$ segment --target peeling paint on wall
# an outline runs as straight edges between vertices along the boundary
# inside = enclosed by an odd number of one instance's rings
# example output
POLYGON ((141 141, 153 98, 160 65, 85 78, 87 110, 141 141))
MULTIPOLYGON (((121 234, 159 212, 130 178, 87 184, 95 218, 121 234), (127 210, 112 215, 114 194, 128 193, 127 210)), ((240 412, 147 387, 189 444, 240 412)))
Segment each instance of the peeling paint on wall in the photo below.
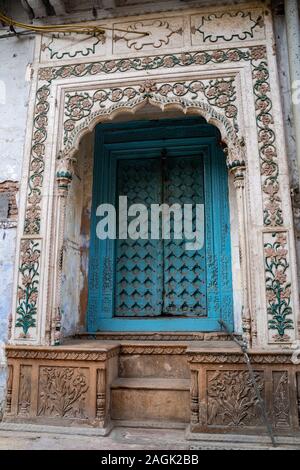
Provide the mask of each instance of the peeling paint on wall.
MULTIPOLYGON (((15 245, 18 204, 18 190, 23 160, 26 123, 30 84, 25 79, 27 67, 33 60, 34 40, 27 38, 12 38, 1 40, 0 47, 1 61, 0 76, 1 88, 4 92, 0 101, 0 113, 2 117, 0 124, 0 194, 8 196, 8 206, 7 217, 0 220, 0 299, 0 344, 7 340, 8 326, 8 319, 11 313, 13 275, 15 255, 15 245)), ((5 363, 3 357, 3 349, 0 349, 0 416, 5 392, 6 374, 5 363)))
POLYGON ((94 132, 82 138, 77 156, 77 160, 74 177, 70 188, 66 210, 66 235, 64 243, 63 281, 62 296, 62 328, 63 336, 69 336, 75 333, 85 331, 85 327, 88 291, 88 263, 90 232, 90 222, 92 191, 93 159, 93 150, 94 132))

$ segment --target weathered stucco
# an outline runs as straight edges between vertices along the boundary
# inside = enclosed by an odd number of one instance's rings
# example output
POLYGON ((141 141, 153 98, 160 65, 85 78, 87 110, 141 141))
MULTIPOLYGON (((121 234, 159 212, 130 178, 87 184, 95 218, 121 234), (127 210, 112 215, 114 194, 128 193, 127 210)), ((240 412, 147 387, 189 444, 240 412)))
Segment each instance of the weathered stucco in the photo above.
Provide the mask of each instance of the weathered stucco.
MULTIPOLYGON (((23 160, 28 100, 29 95, 30 77, 28 66, 33 61, 34 39, 19 39, 11 38, 1 40, 0 45, 1 66, 0 71, 0 112, 1 116, 0 125, 0 184, 4 182, 19 182, 21 178, 21 173, 23 160)), ((10 219, 6 220, 0 219, 0 299, 0 344, 7 340, 8 326, 8 319, 11 312, 11 306, 13 294, 13 274, 15 254, 16 223, 10 219)), ((4 394, 5 376, 5 370, 3 360, 3 351, 1 346, 0 353, 0 413, 4 394)))
POLYGON ((62 279, 63 283, 62 288, 62 332, 63 336, 68 336, 85 330, 88 289, 88 270, 90 227, 90 221, 92 194, 93 172, 93 155, 94 133, 92 132, 84 137, 81 142, 77 155, 77 160, 75 168, 74 175, 68 196, 66 211, 64 247, 63 251, 64 255, 64 265, 62 279))

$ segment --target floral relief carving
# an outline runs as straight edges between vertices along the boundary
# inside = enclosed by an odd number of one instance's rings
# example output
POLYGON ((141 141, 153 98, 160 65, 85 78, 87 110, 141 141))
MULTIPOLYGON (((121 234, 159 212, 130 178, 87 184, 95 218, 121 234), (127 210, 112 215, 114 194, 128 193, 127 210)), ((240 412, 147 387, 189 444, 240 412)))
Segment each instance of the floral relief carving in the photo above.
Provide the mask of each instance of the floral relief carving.
POLYGON ((201 41, 213 43, 222 42, 227 42, 235 40, 246 41, 244 40, 262 39, 264 36, 264 21, 262 15, 257 12, 245 11, 230 11, 232 12, 216 13, 210 14, 206 16, 196 15, 192 18, 192 28, 191 30, 193 35, 200 35, 201 41))
POLYGON ((33 142, 31 152, 31 157, 29 173, 27 207, 24 229, 24 233, 32 235, 40 233, 41 192, 43 181, 43 176, 45 165, 44 161, 45 151, 45 144, 47 137, 49 103, 48 101, 50 93, 49 86, 44 85, 37 91, 36 100, 33 136, 33 142))
POLYGON ((217 109, 224 110, 225 115, 228 119, 232 119, 235 130, 238 131, 237 116, 237 108, 234 103, 236 99, 235 83, 233 78, 215 79, 214 80, 202 81, 197 80, 189 82, 165 83, 157 84, 150 80, 147 80, 140 85, 123 88, 119 87, 108 89, 99 89, 94 92, 70 93, 66 95, 65 115, 67 118, 64 123, 65 136, 64 141, 65 145, 69 140, 69 134, 76 128, 76 123, 87 117, 110 104, 119 103, 125 104, 134 99, 142 96, 144 98, 152 98, 156 96, 168 98, 179 97, 187 97, 191 100, 197 100, 208 101, 209 104, 217 109))
POLYGON ((32 240, 22 240, 20 252, 20 266, 19 270, 20 276, 20 283, 18 287, 18 295, 17 314, 16 327, 22 329, 22 332, 20 336, 26 338, 29 334, 29 329, 34 328, 36 324, 37 303, 38 297, 39 275, 40 253, 41 255, 40 245, 40 241, 32 240))
MULTIPOLYGON (((264 198, 264 222, 266 226, 283 225, 280 191, 278 178, 279 174, 275 133, 273 129, 272 102, 270 96, 270 90, 268 66, 265 46, 254 46, 249 48, 236 48, 220 50, 166 55, 104 61, 86 64, 70 65, 53 68, 42 68, 39 73, 40 79, 50 83, 56 78, 80 77, 102 73, 109 74, 117 72, 126 72, 130 70, 155 70, 161 68, 187 67, 193 65, 205 65, 209 63, 239 62, 243 61, 252 63, 253 85, 257 116, 257 126, 259 137, 259 147, 261 162, 262 183, 264 198)), ((223 102, 223 107, 227 107, 226 114, 235 118, 235 110, 232 95, 230 103, 223 102)), ((225 98, 221 93, 216 104, 221 104, 225 98)), ((84 112, 88 113, 90 104, 86 102, 87 108, 84 112)), ((74 126, 70 119, 67 125, 74 126)), ((115 93, 116 98, 120 91, 115 93)), ((77 108, 74 112, 78 112, 77 108)))
MULTIPOLYGON (((170 41, 173 36, 182 37, 183 33, 183 27, 182 20, 178 19, 168 20, 154 19, 156 20, 149 20, 141 21, 129 24, 125 24, 115 25, 117 30, 114 34, 114 43, 117 44, 115 48, 117 53, 121 50, 131 49, 137 51, 149 48, 159 48, 163 46, 172 46, 174 41, 170 41), (121 33, 120 29, 126 29, 127 31, 121 33), (121 43, 119 47, 117 43, 121 43)), ((178 46, 178 42, 176 39, 175 42, 178 46)))
POLYGON ((288 372, 286 371, 273 372, 273 384, 274 420, 276 427, 290 427, 290 410, 289 393, 288 372))
POLYGON ((270 96, 270 88, 268 67, 266 59, 266 53, 263 48, 256 48, 252 56, 256 116, 258 132, 259 147, 261 162, 262 185, 264 196, 264 224, 267 226, 278 226, 283 225, 282 208, 278 176, 279 175, 278 158, 276 146, 276 138, 274 130, 274 122, 272 112, 272 102, 270 96))
POLYGON ((107 74, 112 74, 118 72, 126 72, 132 70, 140 71, 153 70, 164 68, 184 67, 194 65, 205 65, 209 63, 217 64, 227 62, 238 62, 243 60, 250 61, 252 56, 251 49, 246 49, 233 48, 221 50, 194 52, 184 52, 180 54, 169 54, 155 55, 144 57, 124 58, 81 64, 72 64, 59 67, 44 67, 39 70, 39 79, 51 83, 53 80, 61 78, 78 77, 98 75, 102 73, 107 74))
POLYGON ((88 379, 86 370, 78 368, 52 367, 41 367, 39 381, 39 400, 38 415, 43 416, 67 418, 86 418, 86 400, 88 388, 88 379))
MULTIPOLYGON (((261 424, 260 417, 260 410, 257 396, 249 375, 248 371, 236 371, 213 371, 207 373, 208 417, 208 425, 213 426, 237 427, 248 426, 257 426, 261 424)), ((255 375, 258 387, 262 393, 264 389, 263 374, 257 372, 255 375)))
POLYGON ((288 251, 287 248, 287 239, 285 233, 279 232, 280 233, 267 234, 264 245, 265 255, 266 287, 267 311, 269 318, 268 325, 270 330, 274 330, 277 332, 272 339, 278 342, 289 341, 290 337, 285 331, 294 329, 294 324, 292 316, 291 299, 291 284, 288 277, 289 264, 287 260, 288 251))

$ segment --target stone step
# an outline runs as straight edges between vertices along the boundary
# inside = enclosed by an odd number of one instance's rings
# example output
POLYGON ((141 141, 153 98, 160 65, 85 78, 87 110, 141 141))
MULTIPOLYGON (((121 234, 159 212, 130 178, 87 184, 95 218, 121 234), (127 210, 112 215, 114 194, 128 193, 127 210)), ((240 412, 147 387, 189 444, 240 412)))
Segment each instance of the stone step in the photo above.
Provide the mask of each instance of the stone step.
POLYGON ((161 347, 156 345, 138 346, 126 345, 121 347, 121 353, 119 357, 119 377, 124 378, 163 378, 186 379, 190 379, 190 369, 188 365, 186 353, 186 345, 180 345, 176 347, 172 345, 161 347))
POLYGON ((112 420, 118 420, 135 421, 135 422, 148 420, 153 421, 159 421, 185 423, 189 423, 190 407, 190 380, 186 379, 162 378, 118 378, 112 383, 111 390, 112 420))

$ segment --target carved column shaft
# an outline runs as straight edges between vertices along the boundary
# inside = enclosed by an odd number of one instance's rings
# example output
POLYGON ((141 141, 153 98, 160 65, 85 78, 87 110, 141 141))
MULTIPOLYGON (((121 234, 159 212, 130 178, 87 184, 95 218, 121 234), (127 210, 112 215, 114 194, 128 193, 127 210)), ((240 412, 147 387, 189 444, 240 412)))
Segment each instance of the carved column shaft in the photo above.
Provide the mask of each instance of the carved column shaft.
POLYGON ((11 412, 12 401, 13 381, 13 369, 12 365, 9 365, 8 367, 7 386, 6 405, 5 412, 8 414, 12 413, 11 412))
POLYGON ((249 298, 249 264, 248 245, 247 222, 247 213, 245 191, 245 163, 243 159, 241 160, 236 160, 228 165, 230 171, 234 176, 234 184, 236 191, 236 195, 238 215, 239 235, 240 265, 241 264, 242 299, 243 303, 242 318, 243 337, 249 347, 255 340, 256 334, 251 321, 251 316, 249 298))
POLYGON ((199 422, 199 394, 198 375, 198 371, 191 371, 191 420, 191 424, 198 424, 199 422))
POLYGON ((104 425, 106 417, 106 370, 104 369, 99 369, 97 372, 97 386, 96 407, 96 416, 101 422, 104 425))
POLYGON ((63 251, 64 241, 65 223, 67 199, 69 187, 72 180, 72 173, 70 165, 71 163, 69 159, 59 157, 58 167, 56 176, 57 178, 58 192, 56 208, 56 221, 55 226, 56 234, 55 238, 56 242, 55 251, 55 258, 56 262, 54 268, 55 274, 54 297, 54 307, 51 322, 51 344, 59 345, 61 340, 61 291, 63 263, 63 251))

